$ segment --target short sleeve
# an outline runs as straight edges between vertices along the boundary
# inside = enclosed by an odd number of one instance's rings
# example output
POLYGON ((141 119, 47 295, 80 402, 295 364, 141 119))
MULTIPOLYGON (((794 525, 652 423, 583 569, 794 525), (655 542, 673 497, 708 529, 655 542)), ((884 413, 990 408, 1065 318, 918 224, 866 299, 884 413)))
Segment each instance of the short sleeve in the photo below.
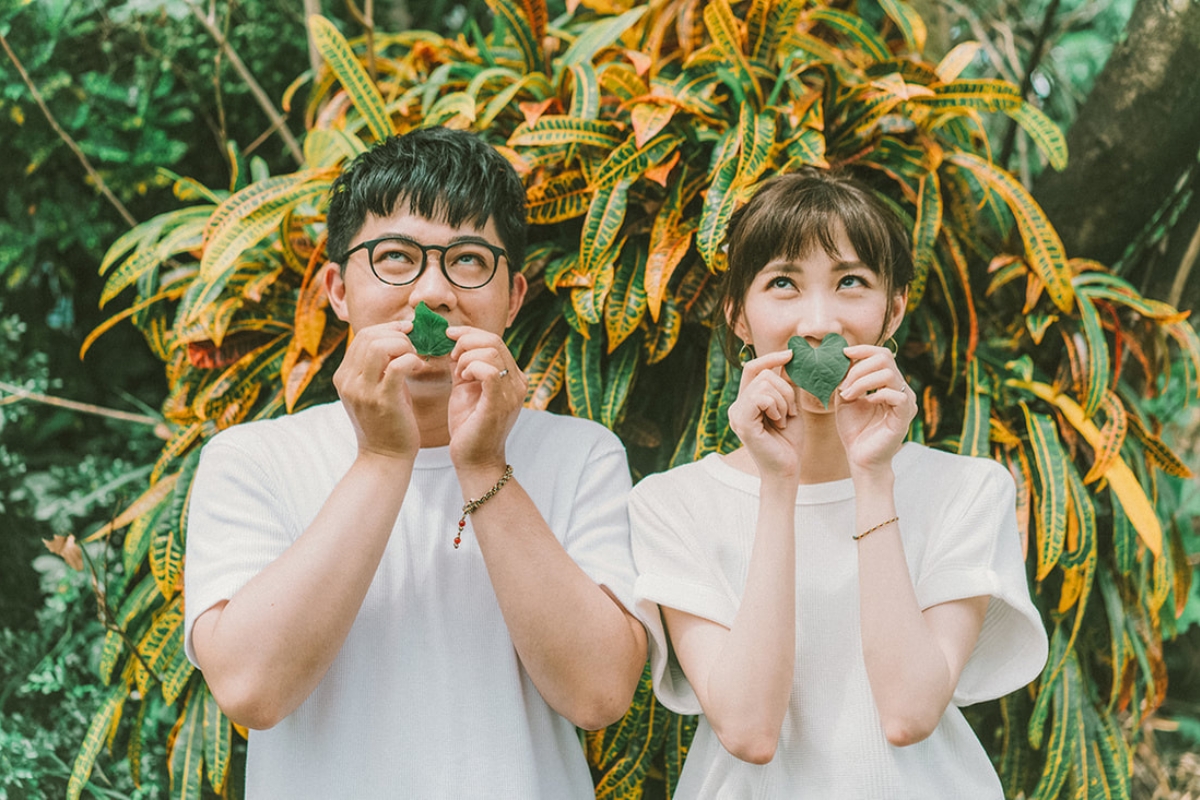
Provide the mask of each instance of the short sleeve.
POLYGON ((1003 696, 1029 683, 1041 672, 1047 657, 1047 637, 1040 617, 1031 600, 1027 583, 1015 513, 1015 492, 1011 477, 1001 466, 985 459, 974 459, 968 482, 957 491, 961 500, 956 517, 931 537, 924 555, 916 588, 917 599, 922 609, 953 600, 985 595, 990 597, 982 630, 960 678, 951 702, 963 706, 1003 696))
POLYGON ((649 633, 649 655, 655 693, 666 707, 678 713, 689 714, 702 713, 699 702, 674 654, 661 615, 661 606, 675 609, 731 627, 737 611, 737 600, 693 534, 697 527, 690 525, 687 507, 672 492, 681 482, 670 484, 661 476, 650 476, 633 489, 629 505, 634 557, 639 572, 635 589, 635 612, 649 633))
POLYGON ((615 436, 605 436, 595 441, 580 477, 572 504, 569 524, 563 540, 566 551, 591 579, 608 590, 632 614, 635 571, 631 550, 627 503, 631 482, 625 451, 615 436))
POLYGON ((267 471, 250 453, 234 442, 231 429, 207 443, 202 452, 190 495, 187 527, 185 583, 185 651, 191 663, 196 664, 192 636, 194 620, 218 602, 229 599, 256 575, 277 558, 292 544, 294 537, 278 514, 279 493, 267 471))

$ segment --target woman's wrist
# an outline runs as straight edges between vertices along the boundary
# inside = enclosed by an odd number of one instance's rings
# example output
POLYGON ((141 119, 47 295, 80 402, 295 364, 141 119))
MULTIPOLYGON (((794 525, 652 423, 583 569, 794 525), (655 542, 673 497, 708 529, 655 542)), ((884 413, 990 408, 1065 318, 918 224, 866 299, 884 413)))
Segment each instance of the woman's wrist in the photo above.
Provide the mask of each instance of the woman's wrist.
POLYGON ((895 480, 894 472, 890 464, 879 467, 864 469, 851 467, 851 477, 857 496, 885 496, 890 496, 894 488, 895 480))

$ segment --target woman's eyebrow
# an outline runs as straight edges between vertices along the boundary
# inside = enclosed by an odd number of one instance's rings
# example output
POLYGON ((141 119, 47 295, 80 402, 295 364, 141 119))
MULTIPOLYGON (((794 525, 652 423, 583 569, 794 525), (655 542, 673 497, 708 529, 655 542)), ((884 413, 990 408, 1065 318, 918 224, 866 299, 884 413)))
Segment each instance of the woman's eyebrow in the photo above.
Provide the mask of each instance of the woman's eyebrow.
POLYGON ((852 260, 848 261, 837 261, 832 269, 836 272, 844 272, 865 269, 874 272, 872 268, 860 260, 852 260))

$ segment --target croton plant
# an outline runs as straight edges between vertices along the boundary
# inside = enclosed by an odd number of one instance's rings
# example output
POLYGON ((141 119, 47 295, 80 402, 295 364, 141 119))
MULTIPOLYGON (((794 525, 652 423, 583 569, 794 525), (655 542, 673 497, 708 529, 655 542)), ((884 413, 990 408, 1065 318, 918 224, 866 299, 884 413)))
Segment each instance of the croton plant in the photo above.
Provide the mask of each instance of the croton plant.
MULTIPOLYGON (((110 688, 75 761, 69 797, 79 797, 103 748, 138 771, 147 716, 176 718, 167 747, 173 798, 236 794, 233 742, 245 733, 227 719, 184 654, 182 577, 189 490, 202 443, 221 429, 334 399, 330 379, 348 335, 327 307, 317 275, 326 264, 324 217, 330 185, 348 159, 386 136, 433 124, 475 130, 509 159, 526 182, 532 235, 525 271, 532 289, 506 340, 529 379, 528 406, 588 417, 614 429, 626 444, 636 477, 738 445, 725 416, 739 381, 713 325, 726 222, 762 180, 804 165, 847 168, 869 182, 911 227, 917 274, 899 341, 901 364, 922 402, 909 436, 936 448, 997 459, 1013 474, 1031 589, 1051 637, 1051 656, 1041 677, 1025 690, 969 711, 1010 796, 1120 798, 1130 795, 1131 741, 1166 694, 1162 639, 1188 596, 1191 576, 1177 521, 1157 501, 1167 485, 1189 475, 1142 402, 1175 381, 1197 395, 1200 342, 1185 313, 1145 297, 1101 264, 1068 257, 1054 228, 1019 181, 993 162, 982 115, 1003 113, 1017 122, 1055 169, 1068 158, 1057 126, 1007 82, 963 77, 979 47, 961 44, 935 64, 924 60, 924 23, 905 0, 651 0, 578 0, 562 18, 549 19, 545 0, 490 0, 491 33, 451 39, 418 30, 348 40, 327 18, 311 17, 310 29, 325 66, 301 76, 283 99, 286 108, 306 89, 304 165, 282 176, 240 164, 225 188, 175 176, 180 207, 139 225, 114 243, 101 269, 109 277, 100 302, 125 305, 83 345, 128 319, 164 364, 170 390, 161 407, 167 440, 141 495, 91 538, 108 542, 100 679, 110 688)), ((602 799, 670 795, 696 722, 659 706, 645 676, 623 721, 581 739, 602 799)))

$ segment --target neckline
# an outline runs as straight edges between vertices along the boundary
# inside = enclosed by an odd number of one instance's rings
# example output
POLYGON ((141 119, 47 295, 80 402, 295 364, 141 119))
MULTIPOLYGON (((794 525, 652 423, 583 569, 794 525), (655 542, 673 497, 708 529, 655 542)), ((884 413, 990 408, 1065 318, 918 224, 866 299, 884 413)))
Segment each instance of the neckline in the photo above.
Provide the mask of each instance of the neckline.
MULTIPOLYGON (((717 453, 710 453, 697 463, 699 467, 707 472, 714 479, 728 486, 756 497, 758 496, 761 483, 758 477, 742 471, 730 465, 717 453)), ((796 505, 817 505, 844 501, 856 497, 852 478, 846 478, 822 483, 798 485, 796 495, 796 505)), ((906 442, 893 459, 894 466, 899 472, 911 456, 911 442, 906 442)))

